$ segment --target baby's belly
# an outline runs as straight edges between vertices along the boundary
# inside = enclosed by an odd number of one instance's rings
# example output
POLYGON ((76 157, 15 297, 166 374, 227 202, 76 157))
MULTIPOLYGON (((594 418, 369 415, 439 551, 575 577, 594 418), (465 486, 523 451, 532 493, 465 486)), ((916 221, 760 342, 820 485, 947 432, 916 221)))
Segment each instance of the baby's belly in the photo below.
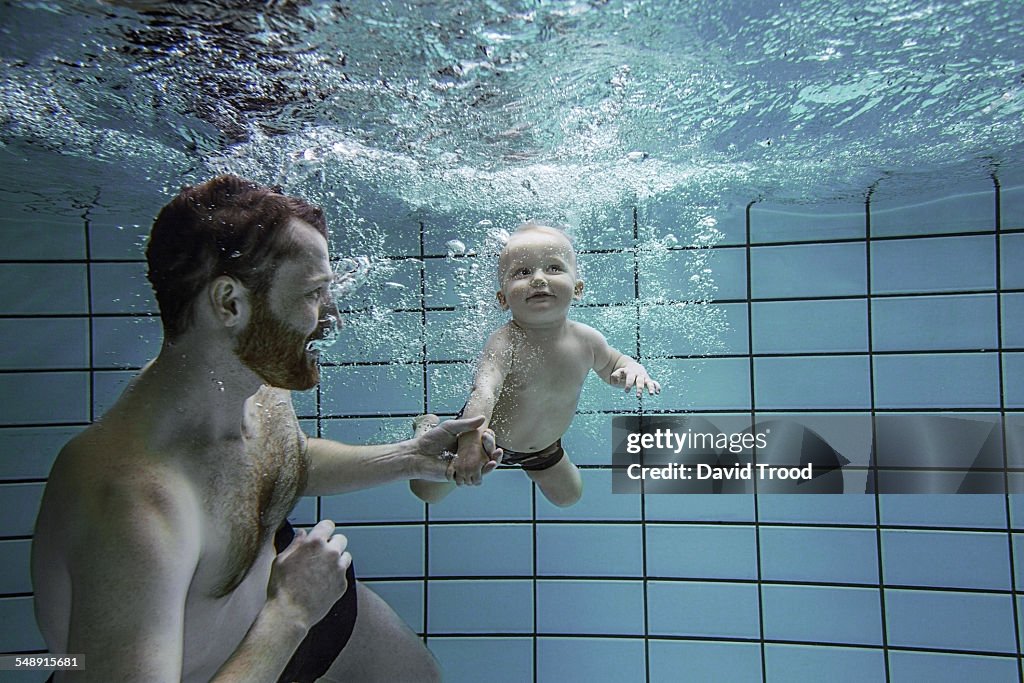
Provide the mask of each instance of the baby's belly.
POLYGON ((190 596, 186 605, 185 619, 184 662, 182 681, 186 683, 206 683, 232 654, 244 637, 265 603, 271 563, 275 555, 269 544, 240 585, 229 595, 219 599, 213 599, 202 595, 190 596))
POLYGON ((496 409, 490 425, 495 433, 496 442, 500 447, 518 452, 529 453, 544 449, 562 437, 569 427, 575 415, 576 403, 574 399, 560 406, 549 406, 545 409, 533 409, 526 407, 521 407, 517 410, 508 411, 496 409))

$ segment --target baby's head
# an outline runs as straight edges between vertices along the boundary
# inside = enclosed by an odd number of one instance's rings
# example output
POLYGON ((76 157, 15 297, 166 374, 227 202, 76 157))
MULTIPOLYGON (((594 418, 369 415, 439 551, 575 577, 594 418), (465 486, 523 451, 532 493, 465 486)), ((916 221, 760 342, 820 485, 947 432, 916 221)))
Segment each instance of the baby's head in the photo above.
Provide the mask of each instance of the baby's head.
POLYGON ((513 318, 521 322, 544 322, 556 319, 559 315, 564 318, 573 299, 581 298, 584 283, 578 277, 575 251, 569 238, 563 230, 541 223, 530 221, 517 227, 499 254, 498 269, 500 289, 497 294, 498 300, 504 310, 512 309, 513 318))

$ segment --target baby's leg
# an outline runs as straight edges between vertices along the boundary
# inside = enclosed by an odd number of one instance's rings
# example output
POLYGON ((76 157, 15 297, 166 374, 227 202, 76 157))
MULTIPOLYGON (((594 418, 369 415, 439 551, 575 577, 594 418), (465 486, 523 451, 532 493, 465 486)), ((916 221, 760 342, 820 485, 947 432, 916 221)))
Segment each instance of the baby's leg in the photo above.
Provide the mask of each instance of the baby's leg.
POLYGON ((583 485, 580 473, 576 465, 565 454, 559 462, 549 468, 541 470, 525 470, 527 474, 538 486, 546 498, 555 505, 561 507, 571 506, 579 500, 582 494, 583 485))
POLYGON ((439 424, 440 420, 437 415, 428 413, 417 416, 413 420, 414 436, 418 436, 428 431, 439 424))

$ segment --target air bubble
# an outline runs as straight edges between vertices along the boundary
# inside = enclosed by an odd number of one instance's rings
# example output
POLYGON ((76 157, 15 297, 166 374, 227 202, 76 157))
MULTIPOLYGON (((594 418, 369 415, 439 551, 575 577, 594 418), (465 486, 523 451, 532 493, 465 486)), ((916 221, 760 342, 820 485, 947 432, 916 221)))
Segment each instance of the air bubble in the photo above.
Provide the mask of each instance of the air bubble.
POLYGON ((327 325, 326 331, 321 338, 309 341, 306 346, 306 350, 310 352, 316 351, 319 352, 325 351, 336 343, 340 335, 340 325, 337 317, 333 315, 328 315, 324 318, 327 325))
POLYGON ((370 260, 367 256, 357 256, 355 257, 341 259, 335 267, 335 278, 330 288, 332 297, 336 300, 350 297, 362 286, 366 283, 372 268, 370 260))
POLYGON ((466 246, 461 240, 453 239, 446 242, 447 254, 450 257, 466 254, 466 246))

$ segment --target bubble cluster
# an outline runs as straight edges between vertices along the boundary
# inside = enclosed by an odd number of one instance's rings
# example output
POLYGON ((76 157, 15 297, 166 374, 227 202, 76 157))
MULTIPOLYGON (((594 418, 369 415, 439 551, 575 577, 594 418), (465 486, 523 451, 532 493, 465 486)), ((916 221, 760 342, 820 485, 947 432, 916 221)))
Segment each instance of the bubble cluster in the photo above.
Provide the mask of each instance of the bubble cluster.
POLYGON ((334 269, 335 275, 330 287, 332 298, 339 303, 353 296, 359 288, 367 282, 372 268, 370 257, 362 255, 354 257, 340 259, 335 265, 334 269))
POLYGON ((448 355, 470 360, 504 315, 494 302, 496 257, 515 224, 536 217, 568 225, 589 283, 579 311, 655 360, 713 353, 728 327, 717 297, 716 249, 725 235, 724 216, 753 200, 806 204, 862 202, 870 187, 894 196, 961 191, 962 181, 1024 173, 1024 143, 1019 133, 1024 104, 1019 45, 1024 41, 1024 18, 1011 0, 929 4, 908 0, 864 4, 832 0, 799 0, 783 3, 656 3, 634 0, 515 3, 439 3, 433 0, 263 3, 106 3, 74 0, 62 3, 14 1, 3 7, 13 38, 0 45, 0 178, 15 202, 78 218, 84 210, 148 217, 181 185, 229 172, 281 187, 323 206, 332 230, 332 252, 343 257, 332 292, 342 307, 344 345, 315 342, 327 360, 343 362, 356 354, 397 363, 422 361, 423 349, 441 339, 448 355), (598 311, 590 291, 629 291, 635 277, 640 293, 598 311))

